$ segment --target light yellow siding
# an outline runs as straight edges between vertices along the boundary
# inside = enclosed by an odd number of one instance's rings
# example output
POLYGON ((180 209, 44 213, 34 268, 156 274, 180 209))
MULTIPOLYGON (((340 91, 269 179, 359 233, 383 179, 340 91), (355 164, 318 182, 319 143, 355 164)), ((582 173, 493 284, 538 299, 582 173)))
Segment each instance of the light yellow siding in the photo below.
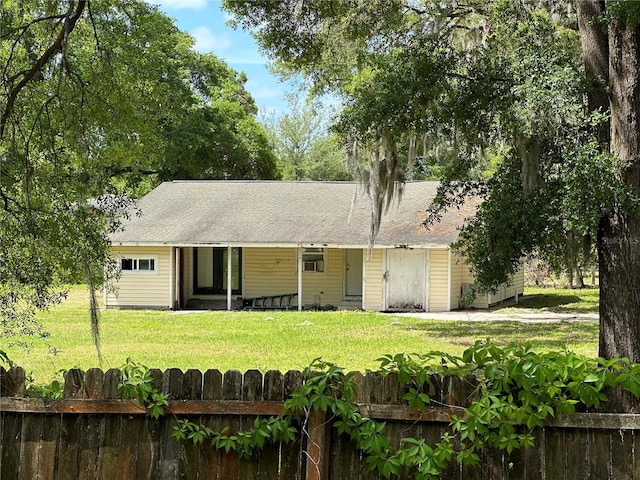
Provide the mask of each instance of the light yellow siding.
POLYGON ((190 247, 182 248, 181 258, 182 280, 181 278, 183 299, 184 304, 183 307, 185 307, 189 300, 194 297, 193 292, 193 249, 190 247))
POLYGON ((464 280, 464 266, 463 261, 460 256, 453 253, 451 255, 451 278, 450 301, 450 307, 452 310, 460 308, 460 294, 461 296, 464 280))
MULTIPOLYGON (((244 297, 249 298, 298 292, 297 258, 297 248, 244 248, 243 252, 244 284, 244 297)), ((337 249, 326 249, 325 272, 302 272, 302 305, 338 305, 343 301, 344 281, 344 251, 337 249)))
POLYGON ((447 311, 449 307, 449 255, 447 249, 430 249, 429 254, 429 311, 437 312, 440 311, 447 311))
POLYGON ((247 298, 290 293, 296 293, 298 289, 297 276, 297 253, 295 248, 243 248, 242 254, 243 272, 243 296, 247 298))
POLYGON ((516 273, 513 278, 513 281, 515 292, 519 296, 523 295, 524 289, 524 269, 520 268, 516 273))
POLYGON ((317 304, 322 305, 332 305, 336 306, 341 303, 344 297, 344 251, 339 249, 327 249, 325 267, 325 272, 304 272, 302 277, 303 303, 305 305, 317 304))
POLYGON ((137 307, 174 308, 171 304, 171 276, 170 265, 171 247, 113 247, 111 253, 114 258, 124 257, 128 256, 142 258, 146 257, 157 258, 156 273, 141 273, 123 272, 116 283, 114 292, 107 292, 105 306, 110 307, 137 307))
MULTIPOLYGON (((517 295, 518 297, 522 295, 524 290, 524 271, 521 269, 515 273, 510 281, 506 284, 501 285, 496 292, 488 295, 478 295, 473 304, 472 305, 473 308, 487 308, 500 302, 507 299, 513 298, 517 295)), ((469 270, 469 267, 465 265, 463 269, 463 284, 472 284, 474 280, 472 275, 469 270)))
POLYGON ((507 284, 503 284, 499 287, 498 291, 490 295, 488 299, 491 306, 504 300, 521 296, 524 290, 524 272, 522 268, 515 273, 507 284))
POLYGON ((365 251, 364 270, 365 279, 364 300, 364 308, 367 310, 379 311, 383 309, 383 249, 374 249, 369 256, 365 251))
MULTIPOLYGON (((173 308, 172 299, 175 295, 176 272, 171 272, 172 247, 114 247, 111 252, 114 257, 125 256, 157 258, 157 268, 154 274, 124 272, 116 284, 116 292, 107 292, 105 305, 109 307, 140 307, 173 308)), ((298 292, 297 248, 266 248, 243 248, 242 267, 242 297, 247 298, 298 292)), ((465 286, 473 283, 473 278, 466 263, 446 248, 428 250, 428 307, 429 312, 460 308, 460 296, 465 286)), ((345 276, 345 251, 341 249, 326 249, 325 272, 304 272, 302 277, 303 305, 339 305, 344 302, 345 276)), ((363 305, 366 310, 381 311, 384 307, 384 249, 373 249, 369 255, 365 250, 363 305)), ((522 295, 524 288, 524 274, 521 270, 514 275, 512 284, 502 286, 494 295, 478 297, 472 306, 476 308, 485 308, 504 299, 522 295)), ((181 267, 180 279, 183 290, 183 306, 193 295, 192 248, 182 248, 180 257, 181 267)))
MULTIPOLYGON (((467 264, 464 264, 463 269, 463 286, 471 286, 474 282, 474 278, 467 264)), ((488 297, 485 293, 485 295, 478 295, 471 306, 473 308, 488 308, 488 297)))

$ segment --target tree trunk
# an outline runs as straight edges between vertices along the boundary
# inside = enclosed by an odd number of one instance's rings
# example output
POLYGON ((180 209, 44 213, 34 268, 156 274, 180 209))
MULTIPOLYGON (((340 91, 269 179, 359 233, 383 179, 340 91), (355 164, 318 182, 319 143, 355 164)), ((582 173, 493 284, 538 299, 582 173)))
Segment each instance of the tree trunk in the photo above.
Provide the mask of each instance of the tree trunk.
MULTIPOLYGON (((627 357, 633 362, 640 362, 640 216, 626 211, 622 206, 601 219, 598 235, 598 245, 600 265, 600 355, 606 358, 627 357)), ((623 19, 614 17, 609 27, 609 87, 611 118, 610 152, 622 161, 619 176, 637 197, 640 193, 640 28, 628 26, 623 19)))
MULTIPOLYGON (((607 92, 607 87, 609 79, 609 48, 606 27, 603 23, 604 7, 603 2, 596 0, 577 0, 576 9, 582 49, 582 58, 588 83, 587 102, 588 111, 606 114, 609 110, 609 100, 607 92)), ((609 151, 610 135, 610 125, 607 120, 599 125, 596 134, 600 145, 605 151, 609 151)))
MULTIPOLYGON (((606 3, 598 0, 578 0, 576 6, 586 74, 590 85, 587 101, 589 110, 607 112, 607 102, 611 116, 610 124, 598 129, 597 136, 603 150, 607 150, 623 162, 618 175, 636 195, 640 194, 640 28, 627 25, 624 18, 613 16, 607 30, 601 24, 606 3)), ((615 211, 609 212, 601 218, 598 233, 597 244, 600 274, 600 323, 599 354, 604 358, 626 357, 635 362, 640 362, 640 217, 625 210, 621 204, 615 211)))

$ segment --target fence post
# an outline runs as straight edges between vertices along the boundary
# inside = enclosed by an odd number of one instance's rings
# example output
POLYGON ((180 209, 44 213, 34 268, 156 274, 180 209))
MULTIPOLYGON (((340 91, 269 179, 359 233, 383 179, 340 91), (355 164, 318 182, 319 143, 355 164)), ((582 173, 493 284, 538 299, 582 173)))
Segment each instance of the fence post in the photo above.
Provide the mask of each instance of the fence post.
POLYGON ((309 412, 308 423, 307 458, 306 465, 306 480, 327 480, 329 469, 330 434, 329 430, 330 426, 327 420, 326 413, 319 409, 309 412))
POLYGON ((25 383, 26 377, 24 369, 21 367, 12 367, 7 371, 4 367, 0 366, 0 397, 23 397, 25 390, 25 383))

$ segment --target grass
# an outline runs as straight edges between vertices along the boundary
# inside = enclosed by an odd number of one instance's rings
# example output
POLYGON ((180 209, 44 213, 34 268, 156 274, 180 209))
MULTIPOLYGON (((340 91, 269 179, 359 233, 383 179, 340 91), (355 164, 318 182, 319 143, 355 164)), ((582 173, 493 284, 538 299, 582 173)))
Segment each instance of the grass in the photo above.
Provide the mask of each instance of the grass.
POLYGON ((543 310, 555 312, 598 313, 599 303, 599 290, 596 288, 573 290, 544 288, 527 288, 525 292, 526 294, 517 305, 512 305, 506 308, 500 309, 500 311, 505 312, 510 310, 527 309, 543 310))
MULTIPOLYGON (((598 326, 596 322, 563 322, 552 324, 526 324, 515 322, 477 322, 437 321, 368 312, 219 312, 191 313, 137 310, 130 311, 104 310, 101 316, 101 331, 103 363, 99 363, 91 338, 87 309, 86 292, 82 286, 74 286, 64 303, 41 314, 39 318, 51 335, 46 341, 35 341, 29 350, 11 345, 9 339, 0 339, 0 349, 6 352, 12 360, 30 372, 37 383, 49 383, 62 370, 77 367, 85 370, 92 367, 120 368, 128 357, 151 368, 209 369, 276 370, 302 369, 318 356, 349 369, 362 371, 378 367, 377 358, 384 354, 424 352, 436 349, 458 355, 478 339, 490 338, 497 344, 528 341, 537 349, 543 350, 567 348, 593 357, 597 354, 598 326)), ((523 296, 519 305, 501 309, 528 308, 571 309, 588 312, 597 300, 590 291, 579 292, 552 291, 523 296)))

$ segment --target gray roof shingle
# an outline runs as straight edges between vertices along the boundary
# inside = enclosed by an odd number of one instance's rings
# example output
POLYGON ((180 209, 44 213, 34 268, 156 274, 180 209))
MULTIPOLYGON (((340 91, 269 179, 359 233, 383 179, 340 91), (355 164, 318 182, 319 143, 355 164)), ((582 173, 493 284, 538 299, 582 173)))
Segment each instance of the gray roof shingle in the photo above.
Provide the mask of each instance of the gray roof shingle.
MULTIPOLYGON (((141 215, 124 221, 124 230, 111 235, 113 245, 151 244, 184 245, 212 244, 279 245, 318 244, 339 246, 367 247, 371 217, 368 196, 352 182, 224 181, 174 181, 161 184, 138 202, 141 215)), ((425 229, 422 224, 426 216, 426 211, 437 190, 438 182, 406 182, 402 201, 394 203, 383 217, 380 230, 374 245, 379 247, 404 245, 411 246, 445 246, 454 241, 465 218, 473 213, 473 206, 447 212, 439 223, 425 229)))

